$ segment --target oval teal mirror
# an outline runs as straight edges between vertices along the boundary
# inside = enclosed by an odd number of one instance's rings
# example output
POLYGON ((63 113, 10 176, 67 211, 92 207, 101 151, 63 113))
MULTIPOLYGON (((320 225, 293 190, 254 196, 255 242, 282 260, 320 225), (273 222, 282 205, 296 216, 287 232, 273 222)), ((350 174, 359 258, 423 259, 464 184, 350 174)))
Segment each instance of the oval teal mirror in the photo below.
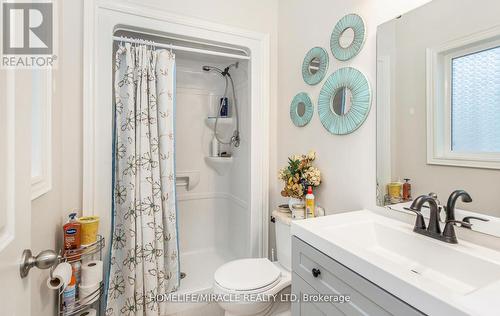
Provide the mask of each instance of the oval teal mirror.
POLYGON ((290 116, 293 123, 298 127, 304 126, 309 123, 312 117, 313 113, 313 106, 310 98, 307 93, 301 92, 296 95, 293 99, 290 106, 290 116))
POLYGON ((321 123, 332 134, 342 135, 351 133, 361 126, 368 115, 371 104, 371 92, 369 84, 363 73, 356 69, 351 67, 346 67, 338 70, 328 77, 321 90, 318 100, 318 112, 321 123))
POLYGON ((302 68, 302 75, 305 82, 310 85, 314 85, 322 81, 328 69, 329 62, 329 58, 328 54, 326 50, 320 47, 314 47, 307 53, 303 61, 302 68))
POLYGON ((345 61, 350 59, 357 55, 361 50, 364 44, 366 32, 364 22, 361 16, 354 14, 349 14, 340 19, 333 29, 330 41, 330 45, 332 53, 337 60, 345 61))

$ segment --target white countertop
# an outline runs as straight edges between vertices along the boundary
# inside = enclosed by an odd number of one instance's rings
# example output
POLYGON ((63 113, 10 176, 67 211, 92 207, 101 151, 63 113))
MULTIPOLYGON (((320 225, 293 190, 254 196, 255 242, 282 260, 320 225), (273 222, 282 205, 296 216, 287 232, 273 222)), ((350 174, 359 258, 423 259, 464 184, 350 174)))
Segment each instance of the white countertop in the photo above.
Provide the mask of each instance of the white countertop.
POLYGON ((381 215, 369 210, 351 212, 292 222, 291 233, 405 302, 428 315, 444 316, 479 315, 483 316, 500 315, 500 253, 465 241, 459 241, 459 244, 449 244, 412 232, 413 226, 381 215), (422 273, 418 275, 410 270, 420 269, 422 273))

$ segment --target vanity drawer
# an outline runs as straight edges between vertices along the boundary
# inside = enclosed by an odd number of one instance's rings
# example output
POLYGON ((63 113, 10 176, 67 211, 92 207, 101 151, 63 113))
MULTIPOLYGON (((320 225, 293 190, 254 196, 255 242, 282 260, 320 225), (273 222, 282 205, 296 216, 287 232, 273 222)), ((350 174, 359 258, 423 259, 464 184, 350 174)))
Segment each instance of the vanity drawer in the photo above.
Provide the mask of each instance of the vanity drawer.
MULTIPOLYGON (((298 300, 292 302, 292 306, 291 308, 293 316, 297 316, 301 315, 306 316, 332 316, 343 315, 345 314, 334 305, 329 303, 305 302, 298 300)), ((319 293, 314 289, 305 281, 299 276, 295 273, 292 274, 293 281, 292 288, 292 292, 297 298, 301 297, 305 295, 319 295, 319 293)))
MULTIPOLYGON (((425 315, 412 307, 354 272, 301 240, 293 235, 292 242, 292 269, 295 274, 306 282, 319 293, 324 294, 350 295, 350 302, 333 304, 346 315, 368 315, 372 316, 381 315, 403 315, 407 316, 418 315, 425 315), (313 269, 319 270, 320 274, 315 277, 313 274, 313 269)), ((292 279, 292 285, 297 280, 292 279)), ((297 313, 293 316, 299 316, 297 313)))

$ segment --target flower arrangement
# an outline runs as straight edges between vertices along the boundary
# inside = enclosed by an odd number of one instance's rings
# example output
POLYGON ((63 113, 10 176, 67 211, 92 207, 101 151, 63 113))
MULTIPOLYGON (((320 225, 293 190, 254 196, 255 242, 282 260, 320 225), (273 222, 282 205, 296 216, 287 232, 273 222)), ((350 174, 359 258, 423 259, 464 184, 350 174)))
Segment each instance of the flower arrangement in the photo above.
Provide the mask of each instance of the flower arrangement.
POLYGON ((307 155, 295 155, 288 158, 288 166, 279 170, 278 178, 284 182, 285 186, 281 193, 282 197, 288 197, 292 198, 303 199, 307 191, 308 186, 316 187, 320 185, 321 181, 321 174, 319 170, 311 164, 316 159, 316 154, 314 151, 310 151, 307 155))

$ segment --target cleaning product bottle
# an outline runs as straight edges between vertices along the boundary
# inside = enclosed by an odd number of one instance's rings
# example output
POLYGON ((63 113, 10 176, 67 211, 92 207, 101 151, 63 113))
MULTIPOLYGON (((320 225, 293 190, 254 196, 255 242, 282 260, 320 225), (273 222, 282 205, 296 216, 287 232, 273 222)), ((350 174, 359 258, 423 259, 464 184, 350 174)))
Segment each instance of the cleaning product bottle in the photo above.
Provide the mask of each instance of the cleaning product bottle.
POLYGON ((76 299, 76 280, 74 274, 72 274, 71 280, 69 284, 66 287, 63 292, 63 303, 64 309, 67 313, 68 312, 73 310, 75 306, 74 306, 76 299))
POLYGON ((76 217, 77 213, 70 213, 69 216, 69 221, 63 226, 64 236, 64 249, 66 250, 77 249, 81 247, 81 224, 77 221, 76 217))
POLYGON ((312 187, 310 186, 309 185, 307 193, 305 197, 306 203, 306 211, 305 213, 307 218, 311 218, 315 217, 315 198, 312 191, 312 187))

